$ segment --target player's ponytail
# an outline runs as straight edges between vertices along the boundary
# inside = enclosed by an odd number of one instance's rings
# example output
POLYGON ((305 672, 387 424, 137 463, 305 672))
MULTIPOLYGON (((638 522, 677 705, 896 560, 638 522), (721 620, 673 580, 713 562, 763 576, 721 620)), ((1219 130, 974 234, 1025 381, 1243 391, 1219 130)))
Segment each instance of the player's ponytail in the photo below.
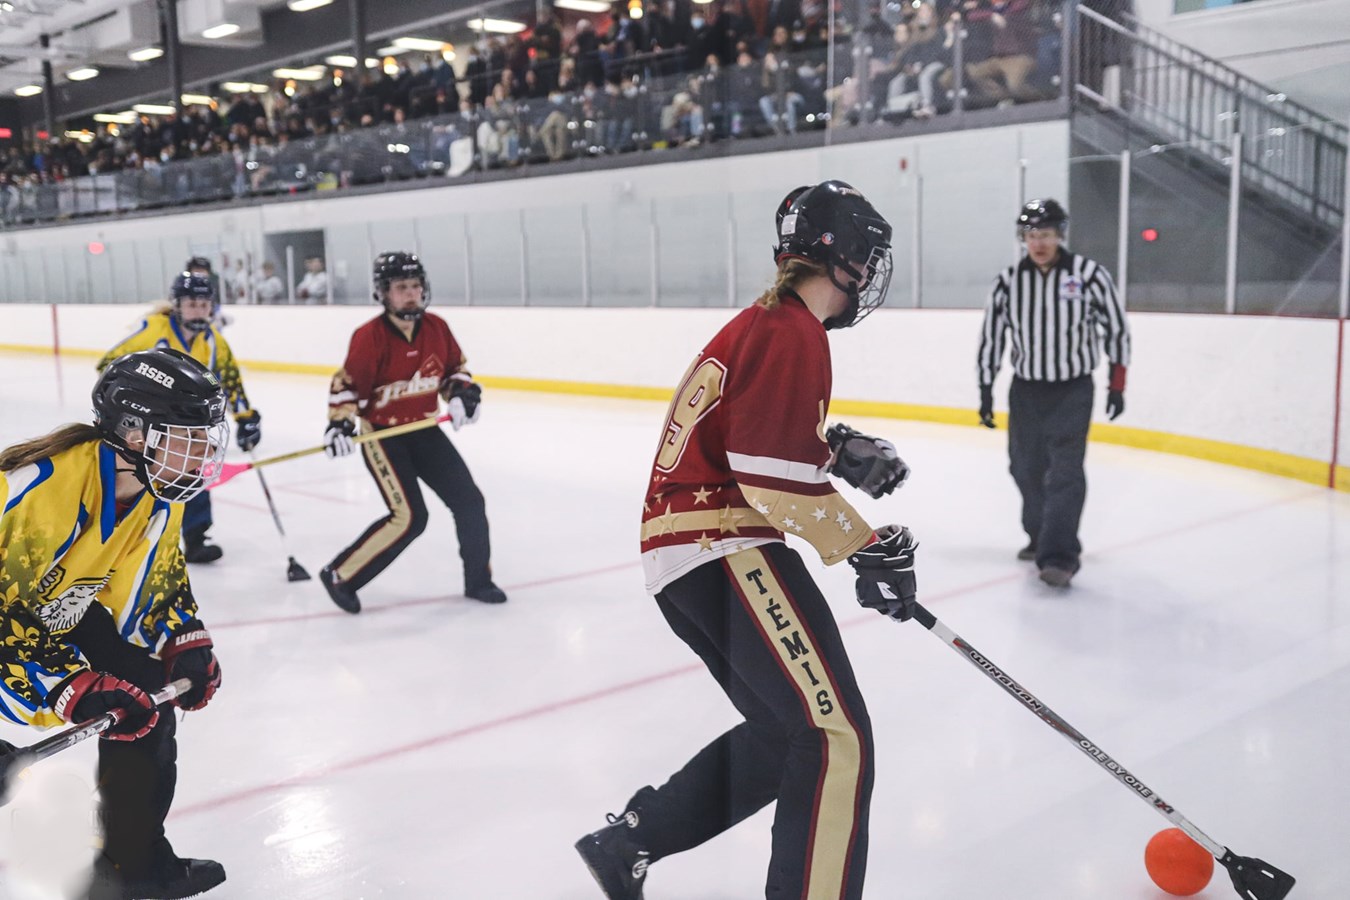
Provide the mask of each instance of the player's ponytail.
POLYGON ((767 309, 774 309, 779 305, 783 292, 794 291, 804 282, 813 277, 824 277, 827 273, 825 266, 810 260, 796 257, 789 257, 780 261, 774 285, 756 300, 756 304, 767 309))
POLYGON ((0 452, 0 471, 7 472, 53 456, 80 444, 101 439, 101 434, 94 425, 82 423, 72 423, 60 427, 46 435, 16 444, 0 452))

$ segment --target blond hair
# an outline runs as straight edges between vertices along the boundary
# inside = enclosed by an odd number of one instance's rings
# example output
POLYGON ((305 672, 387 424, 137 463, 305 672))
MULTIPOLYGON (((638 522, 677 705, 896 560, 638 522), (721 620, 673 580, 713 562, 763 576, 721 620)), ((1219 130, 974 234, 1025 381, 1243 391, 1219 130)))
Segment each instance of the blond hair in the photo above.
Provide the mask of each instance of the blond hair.
POLYGON ((773 309, 778 306, 784 293, 794 291, 804 282, 813 277, 823 277, 828 274, 824 265, 813 261, 794 257, 783 260, 779 264, 775 283, 756 300, 756 304, 767 309, 773 309))
POLYGON ((72 423, 60 427, 46 435, 18 443, 0 452, 0 471, 10 471, 58 454, 78 445, 102 439, 102 435, 94 425, 82 423, 72 423))

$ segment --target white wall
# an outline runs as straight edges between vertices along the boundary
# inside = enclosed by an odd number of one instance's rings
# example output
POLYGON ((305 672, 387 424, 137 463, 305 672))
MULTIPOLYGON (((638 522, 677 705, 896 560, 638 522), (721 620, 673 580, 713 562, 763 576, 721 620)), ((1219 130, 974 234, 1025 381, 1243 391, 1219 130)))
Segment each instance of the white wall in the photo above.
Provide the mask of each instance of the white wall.
MULTIPOLYGON (((1123 426, 1197 437, 1326 461, 1330 459, 1336 371, 1336 322, 1308 319, 1132 314, 1135 349, 1123 426)), ((730 310, 606 309, 464 309, 443 310, 479 375, 671 389, 698 350, 734 312, 730 310)), ((974 362, 981 312, 973 310, 879 310, 857 328, 833 333, 835 399, 910 404, 970 410, 972 423, 977 399, 974 362)), ((234 307, 226 336, 242 359, 335 368, 341 363, 351 331, 379 311, 373 304, 365 307, 234 307)), ((102 352, 145 313, 144 305, 60 307, 61 346, 102 352)), ((0 332, 12 336, 4 343, 50 344, 49 306, 0 305, 0 332)), ((1342 460, 1350 459, 1350 373, 1344 377, 1342 460)), ((322 405, 323 386, 316 380, 316 408, 322 405)), ((1002 409, 1007 392, 1001 387, 997 395, 1002 409)))

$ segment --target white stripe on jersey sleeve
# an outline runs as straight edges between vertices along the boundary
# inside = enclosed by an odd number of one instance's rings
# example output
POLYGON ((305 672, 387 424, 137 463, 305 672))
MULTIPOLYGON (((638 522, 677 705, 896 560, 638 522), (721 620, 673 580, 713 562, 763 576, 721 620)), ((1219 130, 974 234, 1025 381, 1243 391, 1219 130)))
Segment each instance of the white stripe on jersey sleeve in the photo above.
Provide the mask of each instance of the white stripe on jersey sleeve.
POLYGON ((828 483, 829 479, 825 469, 804 463, 770 457, 758 456, 727 452, 727 461, 734 472, 750 475, 757 475, 808 484, 828 483))

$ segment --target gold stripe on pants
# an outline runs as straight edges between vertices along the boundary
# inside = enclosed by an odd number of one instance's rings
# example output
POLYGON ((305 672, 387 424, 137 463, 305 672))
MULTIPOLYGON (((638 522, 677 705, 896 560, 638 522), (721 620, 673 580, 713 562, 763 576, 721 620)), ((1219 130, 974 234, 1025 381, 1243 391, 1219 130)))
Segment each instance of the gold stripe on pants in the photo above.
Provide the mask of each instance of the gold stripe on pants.
POLYGON ((404 490, 385 452, 381 441, 371 441, 363 444, 362 451, 384 501, 389 509, 389 519, 351 551, 345 560, 335 570, 341 580, 351 580, 370 562, 404 537, 411 526, 413 517, 411 508, 404 495, 404 490))

